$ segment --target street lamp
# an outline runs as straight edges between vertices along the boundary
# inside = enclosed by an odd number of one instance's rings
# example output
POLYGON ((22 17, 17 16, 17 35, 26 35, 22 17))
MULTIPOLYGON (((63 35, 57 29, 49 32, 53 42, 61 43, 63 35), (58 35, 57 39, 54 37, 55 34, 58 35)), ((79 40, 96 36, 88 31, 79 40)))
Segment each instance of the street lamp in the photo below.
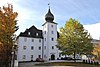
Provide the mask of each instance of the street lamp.
POLYGON ((12 56, 11 67, 14 67, 14 52, 12 51, 11 55, 12 53, 12 56))
POLYGON ((11 67, 14 67, 15 60, 15 56, 16 46, 15 44, 12 49, 12 54, 11 52, 12 56, 12 62, 11 67))

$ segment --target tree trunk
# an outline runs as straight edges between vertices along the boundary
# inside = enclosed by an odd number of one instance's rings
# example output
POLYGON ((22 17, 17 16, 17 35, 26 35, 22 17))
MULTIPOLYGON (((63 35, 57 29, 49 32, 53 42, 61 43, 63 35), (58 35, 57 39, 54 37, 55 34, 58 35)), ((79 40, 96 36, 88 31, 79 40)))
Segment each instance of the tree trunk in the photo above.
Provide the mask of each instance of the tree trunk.
POLYGON ((75 59, 76 55, 75 57, 76 52, 74 50, 74 62, 76 62, 76 57, 75 59))
POLYGON ((66 53, 65 56, 66 58, 66 53))

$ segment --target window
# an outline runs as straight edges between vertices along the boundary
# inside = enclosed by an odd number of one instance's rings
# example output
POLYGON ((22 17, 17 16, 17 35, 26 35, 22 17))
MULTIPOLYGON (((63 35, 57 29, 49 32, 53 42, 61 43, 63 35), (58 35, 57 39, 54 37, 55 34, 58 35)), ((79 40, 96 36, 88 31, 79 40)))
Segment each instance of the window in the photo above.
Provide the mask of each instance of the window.
POLYGON ((54 49, 54 46, 52 46, 52 49, 54 49))
POLYGON ((38 55, 38 58, 41 58, 41 55, 38 55))
POLYGON ((53 27, 53 25, 50 26, 53 27))
POLYGON ((34 39, 32 39, 32 42, 34 42, 34 39))
POLYGON ((30 35, 30 32, 28 32, 28 35, 30 35))
POLYGON ((46 37, 45 40, 46 42, 46 37))
POLYGON ((26 59, 26 55, 23 55, 23 59, 26 59))
POLYGON ((52 34, 55 32, 51 31, 51 35, 52 34))
POLYGON ((23 49, 26 50, 26 46, 23 46, 23 49))
POLYGON ((41 47, 39 45, 39 50, 41 50, 41 47))
POLYGON ((27 38, 24 38, 24 42, 28 41, 27 40, 27 38))
POLYGON ((41 39, 39 39, 39 42, 41 42, 41 39))
POLYGON ((61 57, 61 54, 59 54, 59 57, 61 57))
POLYGON ((46 55, 44 55, 44 58, 46 58, 46 55))
POLYGON ((54 38, 51 38, 52 41, 54 41, 54 38))
POLYGON ((46 46, 44 46, 44 49, 46 49, 46 46))
POLYGON ((33 55, 31 55, 31 59, 33 59, 33 55))
POLYGON ((38 33, 36 33, 36 36, 38 36, 38 33))
POLYGON ((34 46, 31 46, 31 50, 34 50, 34 46))
POLYGON ((46 31, 44 31, 45 33, 46 35, 46 31))

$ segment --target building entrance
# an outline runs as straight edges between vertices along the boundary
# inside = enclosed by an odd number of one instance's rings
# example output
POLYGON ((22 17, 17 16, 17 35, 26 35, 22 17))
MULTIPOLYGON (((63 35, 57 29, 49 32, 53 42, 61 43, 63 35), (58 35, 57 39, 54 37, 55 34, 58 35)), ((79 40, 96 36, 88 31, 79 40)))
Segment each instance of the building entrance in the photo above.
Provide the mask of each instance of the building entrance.
POLYGON ((55 60, 55 55, 53 53, 51 56, 51 60, 55 60))

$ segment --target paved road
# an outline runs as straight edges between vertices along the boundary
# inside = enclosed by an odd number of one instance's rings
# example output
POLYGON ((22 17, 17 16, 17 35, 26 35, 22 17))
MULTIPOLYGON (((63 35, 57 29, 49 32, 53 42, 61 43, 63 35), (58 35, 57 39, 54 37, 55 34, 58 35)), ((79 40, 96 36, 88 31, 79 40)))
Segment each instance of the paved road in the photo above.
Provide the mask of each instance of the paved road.
POLYGON ((35 64, 40 64, 42 62, 31 62, 27 63, 20 63, 19 62, 18 67, 34 67, 35 64))
MULTIPOLYGON (((75 61, 71 61, 59 60, 55 60, 53 61, 41 62, 34 62, 24 63, 20 63, 19 62, 18 67, 75 67, 73 66, 33 66, 36 64, 44 63, 57 62, 73 62, 75 61)), ((76 61, 79 62, 83 62, 81 61, 76 61)))
MULTIPOLYGON (((20 63, 19 62, 18 67, 76 67, 74 66, 33 66, 36 64, 45 63, 58 62, 75 62, 73 60, 68 60, 70 61, 66 60, 56 60, 52 61, 42 62, 32 62, 24 63, 20 63)), ((77 60, 76 62, 82 62, 82 60, 77 60)))

